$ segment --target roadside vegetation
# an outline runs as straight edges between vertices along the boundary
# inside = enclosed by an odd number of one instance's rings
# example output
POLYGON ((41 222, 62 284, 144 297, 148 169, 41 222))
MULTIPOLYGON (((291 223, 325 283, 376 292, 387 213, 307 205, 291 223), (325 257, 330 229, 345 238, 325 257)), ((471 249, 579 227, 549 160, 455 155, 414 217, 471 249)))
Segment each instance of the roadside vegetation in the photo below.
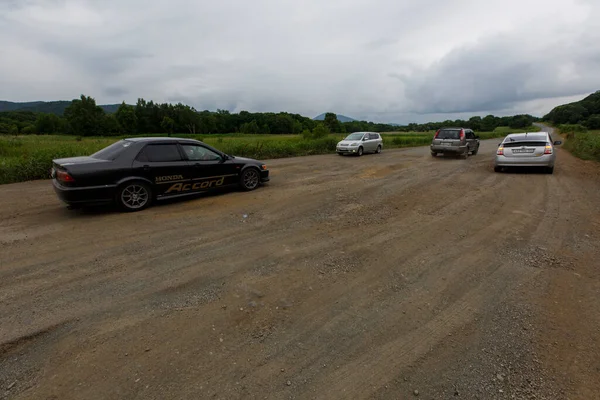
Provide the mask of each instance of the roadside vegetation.
POLYGON ((600 161, 600 130, 596 130, 588 131, 585 126, 578 124, 564 124, 557 127, 560 133, 565 136, 565 141, 564 148, 571 152, 572 154, 581 159, 588 160, 600 161))
MULTIPOLYGON (((53 159, 91 154, 122 138, 133 135, 105 137, 83 137, 64 135, 0 135, 0 184, 12 183, 30 180, 48 178, 53 159)), ((323 126, 319 125, 315 130, 296 134, 269 135, 263 134, 243 134, 239 133, 203 135, 193 134, 178 134, 173 136, 198 139, 228 154, 265 160, 269 159, 321 154, 334 153, 337 142, 343 139, 347 134, 332 134, 323 126)), ((434 131, 427 132, 391 132, 382 134, 385 149, 428 145, 433 137, 434 131)), ((494 132, 477 132, 482 140, 502 136, 514 131, 534 131, 538 128, 514 129, 499 126, 494 132)), ((154 133, 142 136, 166 136, 154 133)))

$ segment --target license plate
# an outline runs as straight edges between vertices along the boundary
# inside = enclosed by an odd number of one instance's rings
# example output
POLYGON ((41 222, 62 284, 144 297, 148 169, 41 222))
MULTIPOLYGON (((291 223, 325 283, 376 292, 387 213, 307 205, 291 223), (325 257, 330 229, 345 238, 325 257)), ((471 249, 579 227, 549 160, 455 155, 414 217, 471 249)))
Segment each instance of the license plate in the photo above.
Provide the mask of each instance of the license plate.
POLYGON ((443 143, 443 146, 452 146, 452 143, 443 143))
POLYGON ((513 153, 533 153, 534 151, 534 149, 515 149, 514 148, 513 153))

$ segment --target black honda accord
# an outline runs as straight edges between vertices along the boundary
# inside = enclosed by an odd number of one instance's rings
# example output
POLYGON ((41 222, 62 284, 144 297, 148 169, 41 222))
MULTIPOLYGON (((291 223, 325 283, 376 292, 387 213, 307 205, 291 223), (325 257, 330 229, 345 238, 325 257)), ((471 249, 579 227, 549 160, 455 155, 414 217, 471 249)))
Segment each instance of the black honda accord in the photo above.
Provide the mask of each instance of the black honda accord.
POLYGON ((53 160, 52 176, 54 188, 59 198, 70 206, 98 204, 116 202, 124 211, 139 211, 151 205, 153 201, 162 199, 195 194, 229 186, 240 186, 245 190, 255 190, 261 183, 269 181, 269 171, 264 163, 252 159, 230 156, 202 142, 192 139, 147 137, 123 139, 89 156, 58 159, 53 160))

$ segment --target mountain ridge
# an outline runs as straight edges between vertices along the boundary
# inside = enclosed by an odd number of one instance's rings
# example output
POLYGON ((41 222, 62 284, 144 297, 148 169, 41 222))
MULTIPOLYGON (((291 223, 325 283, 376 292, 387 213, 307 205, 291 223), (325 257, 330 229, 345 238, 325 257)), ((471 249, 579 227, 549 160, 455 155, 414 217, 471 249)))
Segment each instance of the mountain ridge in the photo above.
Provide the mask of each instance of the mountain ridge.
MULTIPOLYGON (((339 121, 343 123, 346 122, 353 122, 358 120, 346 116, 341 114, 336 114, 339 121)), ((328 113, 323 113, 313 118, 313 120, 318 121, 322 121, 325 119, 325 115, 328 113)))

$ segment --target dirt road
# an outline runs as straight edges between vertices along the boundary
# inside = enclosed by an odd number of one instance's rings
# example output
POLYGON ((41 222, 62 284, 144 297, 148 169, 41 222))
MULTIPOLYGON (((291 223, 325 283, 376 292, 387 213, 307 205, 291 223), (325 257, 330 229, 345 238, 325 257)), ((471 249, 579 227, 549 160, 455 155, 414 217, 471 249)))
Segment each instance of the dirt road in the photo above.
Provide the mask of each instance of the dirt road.
POLYGON ((600 397, 600 168, 560 150, 554 176, 534 172, 494 174, 491 163, 498 140, 483 142, 479 154, 466 160, 430 157, 427 147, 392 151, 357 158, 329 155, 268 161, 273 177, 269 185, 251 193, 234 192, 165 204, 138 213, 124 214, 108 211, 69 211, 57 200, 47 180, 0 186, 0 399, 396 399, 417 398, 432 399, 591 399, 600 397))

